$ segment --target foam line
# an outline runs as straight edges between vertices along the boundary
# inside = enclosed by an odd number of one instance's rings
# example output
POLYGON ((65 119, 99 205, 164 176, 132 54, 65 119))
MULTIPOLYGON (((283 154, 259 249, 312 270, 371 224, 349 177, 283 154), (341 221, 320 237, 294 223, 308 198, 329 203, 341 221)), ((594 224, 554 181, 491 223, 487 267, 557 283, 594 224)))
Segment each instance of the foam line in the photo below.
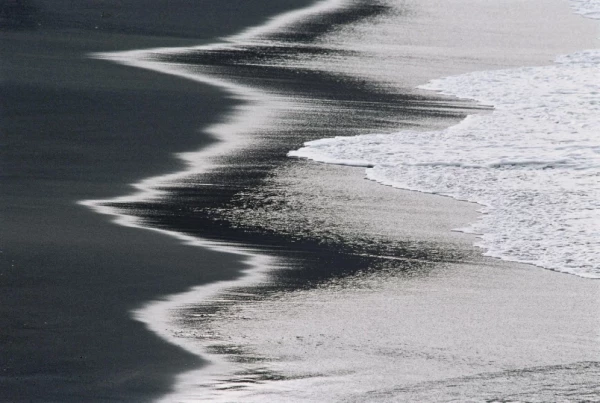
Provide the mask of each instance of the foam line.
MULTIPOLYGON (((481 240, 475 245, 485 249, 484 255, 533 265, 590 279, 600 279, 600 211, 599 207, 600 189, 597 178, 600 173, 600 142, 597 135, 600 98, 600 49, 582 51, 558 57, 554 65, 475 72, 432 80, 419 88, 495 106, 491 114, 469 116, 458 124, 444 130, 425 132, 403 131, 391 134, 374 134, 318 140, 305 143, 303 148, 289 152, 287 156, 305 158, 326 163, 367 166, 366 176, 374 181, 402 189, 448 196, 482 205, 480 220, 461 231, 479 235, 481 240)), ((600 0, 573 0, 571 5, 574 12, 587 18, 600 19, 600 0)))

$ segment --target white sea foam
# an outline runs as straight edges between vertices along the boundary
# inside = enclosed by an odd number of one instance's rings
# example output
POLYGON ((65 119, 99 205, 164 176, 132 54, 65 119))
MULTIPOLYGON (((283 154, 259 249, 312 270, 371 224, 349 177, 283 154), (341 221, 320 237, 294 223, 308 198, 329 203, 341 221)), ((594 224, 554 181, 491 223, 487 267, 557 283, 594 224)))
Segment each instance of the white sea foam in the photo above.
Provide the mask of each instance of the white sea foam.
MULTIPOLYGON (((482 204, 484 214, 478 222, 462 230, 482 235, 478 245, 486 249, 486 255, 528 263, 589 278, 600 278, 600 120, 600 50, 588 50, 559 57, 554 65, 472 73, 434 80, 421 87, 495 106, 492 114, 470 116, 457 125, 442 131, 422 132, 406 131, 390 134, 375 134, 313 141, 288 155, 330 163, 367 165, 367 178, 395 187, 449 196, 482 204)), ((578 13, 588 17, 600 18, 600 1, 574 1, 572 5, 578 13)))
POLYGON ((588 18, 600 19, 600 2, 597 0, 571 0, 571 5, 575 13, 582 15, 588 18))

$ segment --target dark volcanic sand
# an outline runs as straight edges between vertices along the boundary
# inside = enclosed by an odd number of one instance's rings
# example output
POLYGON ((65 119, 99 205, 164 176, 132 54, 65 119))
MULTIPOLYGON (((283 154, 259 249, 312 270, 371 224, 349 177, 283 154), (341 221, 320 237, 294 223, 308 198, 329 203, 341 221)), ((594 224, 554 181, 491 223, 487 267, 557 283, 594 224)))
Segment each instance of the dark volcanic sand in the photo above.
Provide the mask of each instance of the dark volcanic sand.
POLYGON ((2 95, 0 113, 2 181, 0 240, 0 401, 60 401, 147 400, 169 391, 175 374, 200 365, 199 360, 158 338, 130 318, 128 311, 151 299, 185 290, 192 285, 236 276, 241 265, 235 257, 181 245, 173 240, 152 233, 120 227, 76 204, 79 200, 127 193, 131 182, 180 167, 170 154, 196 148, 211 141, 198 129, 215 121, 234 104, 218 90, 166 76, 86 58, 88 52, 163 46, 179 46, 206 41, 215 36, 228 35, 286 9, 311 3, 303 0, 279 1, 229 2, 230 7, 222 7, 214 1, 192 2, 82 2, 79 8, 69 1, 32 1, 19 8, 10 1, 0 1, 2 95))
MULTIPOLYGON (((245 127, 246 135, 252 138, 248 148, 219 158, 217 168, 197 177, 191 176, 178 186, 169 186, 167 198, 137 202, 108 202, 103 204, 115 207, 126 214, 139 217, 151 227, 173 230, 199 237, 259 246, 266 252, 294 261, 295 270, 274 273, 278 281, 274 288, 286 287, 297 288, 312 287, 333 277, 349 275, 368 266, 371 258, 357 258, 356 253, 391 253, 411 259, 452 261, 460 258, 455 250, 442 251, 436 246, 415 248, 401 241, 389 246, 365 238, 355 246, 347 239, 317 238, 299 232, 265 230, 269 225, 245 226, 241 229, 234 210, 276 210, 280 207, 267 201, 256 201, 243 196, 256 189, 280 166, 299 163, 285 156, 288 151, 300 147, 304 141, 336 136, 353 135, 381 130, 396 130, 400 127, 414 127, 433 120, 455 121, 481 108, 471 103, 452 100, 433 94, 427 96, 414 94, 408 89, 404 92, 390 92, 353 78, 304 69, 278 66, 276 62, 302 54, 313 57, 335 56, 335 52, 311 45, 316 39, 334 29, 337 24, 345 24, 373 17, 385 10, 382 6, 365 5, 358 2, 351 7, 318 17, 294 26, 289 32, 268 34, 267 38, 286 43, 283 47, 260 43, 223 50, 200 50, 184 53, 157 55, 156 59, 164 62, 209 67, 213 76, 244 85, 251 85, 265 92, 289 96, 300 104, 301 111, 283 110, 259 128, 245 127)), ((421 264, 409 264, 405 270, 415 269, 421 264)), ((258 107, 254 113, 261 115, 258 107)))
MULTIPOLYGON (((131 192, 130 182, 182 168, 171 153, 193 150, 211 142, 201 130, 237 104, 213 88, 167 76, 85 58, 87 52, 204 43, 213 37, 234 33, 288 7, 304 5, 310 1, 270 1, 200 2, 203 7, 189 8, 192 2, 161 1, 151 2, 88 2, 79 9, 72 9, 72 2, 38 2, 18 12, 2 8, 2 159, 2 225, 0 265, 1 355, 0 400, 88 401, 93 400, 145 400, 165 394, 173 387, 173 376, 202 365, 199 359, 163 341, 130 318, 129 311, 161 296, 178 293, 194 285, 237 277, 242 266, 237 257, 184 245, 156 233, 117 226, 74 202, 85 199, 103 199, 131 192)), ((298 120, 296 115, 282 117, 280 124, 294 124, 282 132, 268 131, 257 138, 257 148, 223 159, 227 167, 207 178, 226 186, 195 188, 193 183, 172 190, 171 198, 163 202, 121 206, 155 226, 203 236, 259 245, 276 255, 292 258, 296 270, 279 273, 278 290, 308 287, 364 269, 374 259, 354 257, 353 245, 334 239, 324 240, 251 228, 239 229, 227 214, 215 215, 215 208, 273 209, 277 207, 263 204, 246 206, 239 194, 263 182, 281 164, 290 163, 284 154, 309 139, 342 134, 350 135, 377 128, 397 130, 402 120, 415 122, 425 118, 457 118, 465 109, 413 95, 382 93, 359 82, 314 72, 250 66, 301 52, 321 52, 309 46, 301 48, 254 47, 231 53, 179 55, 169 61, 209 65, 226 77, 277 92, 292 92, 309 100, 326 99, 330 109, 298 120)), ((381 11, 376 7, 358 8, 301 25, 301 30, 273 37, 278 40, 310 42, 333 26, 369 17, 381 11)), ((400 243, 393 245, 395 255, 416 260, 402 270, 429 270, 418 261, 463 259, 460 253, 400 243)), ((380 253, 383 245, 366 242, 359 252, 380 253)))
MULTIPOLYGON (((300 104, 300 112, 284 111, 267 123, 247 128, 247 135, 252 138, 251 146, 238 154, 228 155, 218 161, 223 166, 207 175, 187 178, 178 188, 169 188, 170 197, 159 201, 153 200, 127 204, 112 203, 114 207, 143 219, 147 224, 212 239, 232 240, 259 246, 262 251, 285 259, 286 266, 296 269, 273 272, 273 282, 252 288, 234 289, 232 295, 225 293, 223 300, 199 301, 197 307, 181 306, 178 339, 186 338, 186 326, 190 339, 197 343, 211 334, 211 314, 226 318, 222 325, 233 330, 224 332, 226 346, 209 345, 209 351, 225 354, 228 359, 246 363, 253 359, 252 354, 246 354, 246 344, 226 343, 235 338, 235 320, 227 320, 227 311, 265 301, 283 291, 315 289, 377 265, 373 255, 387 254, 404 261, 392 265, 393 270, 405 274, 407 278, 439 273, 436 263, 463 262, 480 255, 471 248, 441 248, 433 242, 417 242, 395 238, 389 245, 364 237, 354 244, 335 233, 318 233, 321 221, 293 222, 307 217, 288 217, 286 213, 302 215, 303 203, 283 192, 256 192, 256 188, 277 177, 279 169, 303 173, 299 166, 311 164, 293 162, 284 155, 307 140, 338 135, 350 135, 377 130, 391 130, 432 119, 455 119, 465 112, 464 105, 450 104, 440 98, 416 96, 410 91, 403 93, 383 92, 367 83, 322 72, 278 65, 277 61, 302 54, 316 57, 339 56, 310 43, 334 24, 370 17, 379 12, 378 8, 358 7, 321 18, 271 38, 289 43, 284 46, 240 46, 222 51, 200 51, 164 56, 161 61, 209 67, 211 74, 244 84, 250 83, 270 93, 290 95, 300 104), (277 215, 282 222, 267 222, 277 215), (316 230, 302 232, 304 225, 316 230), (305 46, 296 46, 294 41, 302 41, 305 46), (193 186, 196 182, 213 186, 193 186)), ((532 335, 516 330, 525 328, 520 323, 532 324, 528 316, 502 313, 506 298, 544 309, 548 303, 523 301, 522 295, 512 299, 506 295, 539 293, 537 280, 528 279, 525 286, 514 291, 500 275, 487 283, 488 278, 481 282, 489 288, 498 287, 494 302, 486 304, 483 315, 491 321, 474 321, 466 315, 454 323, 459 329, 463 324, 478 325, 494 334, 500 325, 496 317, 515 319, 518 324, 507 331, 520 349, 532 335)), ((257 375, 257 381, 283 379, 280 374, 266 374, 262 368, 260 373, 241 372, 238 386, 234 378, 219 378, 217 386, 241 390, 251 382, 251 375, 257 375)), ((531 365, 528 354, 489 347, 499 345, 484 332, 476 341, 499 357, 520 358, 519 365, 531 365)), ((413 313, 428 310, 422 317, 434 323, 449 319, 436 315, 439 304, 433 293, 429 303, 416 297, 413 313)), ((456 296, 469 295, 461 288, 464 278, 458 269, 454 278, 459 286, 446 289, 450 299, 460 301, 452 306, 452 312, 470 312, 470 305, 456 296)), ((429 323, 426 328, 415 327, 406 337, 421 342, 425 331, 444 338, 446 330, 463 335, 462 330, 447 326, 440 329, 429 323)), ((208 381, 190 374, 190 384, 180 383, 178 392, 193 394, 208 381)), ((317 200, 333 201, 352 206, 358 200, 353 192, 342 193, 343 199, 327 198, 328 192, 317 200)), ((295 181, 290 187, 304 180, 306 198, 311 196, 316 181, 291 175, 295 181)), ((550 342, 544 360, 553 360, 554 351, 562 349, 560 343, 550 342)), ((268 344, 267 329, 258 329, 257 339, 268 344)), ((485 297, 484 287, 476 282, 468 286, 485 297)), ((426 207, 418 211, 428 220, 433 209, 426 207)), ((487 261, 474 271, 479 275, 490 267, 487 261)), ((458 342, 472 347, 473 340, 458 337, 458 342)), ((392 220, 392 224, 410 225, 411 220, 392 220)), ((322 210, 337 213, 337 209, 327 203, 322 210)), ((413 369, 427 372, 419 361, 413 369)), ((536 311, 534 316, 544 319, 547 313, 536 311)), ((449 372, 435 370, 434 375, 447 376, 449 372)), ((350 212, 360 216, 365 213, 350 207, 350 212)), ((505 63, 520 64, 519 56, 505 63)), ((542 334, 561 334, 553 328, 552 332, 536 331, 542 334)), ((538 323, 526 329, 545 329, 538 323)), ((414 323, 425 323, 416 313, 414 323)), ((405 211, 405 206, 395 202, 394 207, 405 211)), ((556 323, 568 323, 559 314, 556 323)), ((356 178, 350 184, 362 189, 356 178)), ((289 319, 283 324, 292 325, 295 319, 289 319)), ((580 321, 590 324, 582 314, 580 321)), ((338 180, 333 173, 328 181, 338 180)), ((350 312, 342 318, 354 318, 350 312)), ((313 317, 301 323, 313 323, 313 317)), ((422 224, 415 217, 413 225, 422 224)), ((305 169, 309 174, 318 169, 305 169)), ((320 218, 318 213, 307 218, 320 218)), ((540 345, 539 350, 544 350, 548 345, 540 345)), ((414 351, 421 355, 423 347, 414 351)), ((478 301, 473 306, 485 306, 478 301)), ((153 325, 152 317, 145 317, 153 325)))
MULTIPOLYGON (((180 168, 172 153, 194 149, 211 141, 200 130, 236 104, 213 88, 162 75, 86 58, 88 52, 149 47, 190 45, 196 33, 199 44, 216 34, 224 35, 261 21, 261 13, 280 11, 285 6, 306 4, 300 1, 277 5, 261 2, 257 13, 241 13, 235 21, 226 9, 223 15, 206 14, 207 24, 199 24, 197 34, 186 11, 182 24, 139 24, 152 18, 149 7, 140 8, 129 20, 116 17, 109 24, 88 9, 66 11, 57 5, 50 12, 48 4, 13 24, 2 36, 2 125, 3 139, 1 303, 2 371, 0 399, 69 401, 94 400, 144 400, 169 392, 174 375, 201 365, 200 360, 163 341, 130 318, 129 311, 162 295, 178 293, 193 285, 235 277, 243 266, 236 257, 181 245, 176 241, 154 233, 119 227, 74 202, 79 200, 110 197, 131 192, 130 182, 180 168), (217 24, 219 18, 227 20, 227 24, 217 24), (132 33, 156 36, 125 35, 132 33)), ((213 218, 188 212, 187 205, 214 207, 226 205, 237 192, 259 183, 272 168, 285 160, 285 152, 309 138, 325 137, 330 121, 314 127, 307 121, 293 130, 307 130, 290 145, 290 139, 274 134, 272 145, 249 157, 228 161, 234 169, 219 173, 217 182, 230 184, 227 189, 177 189, 171 203, 152 206, 147 218, 156 225, 210 237, 288 248, 289 236, 239 231, 225 223, 214 223, 213 218)), ((213 64, 242 80, 258 79, 266 85, 324 98, 361 110, 374 94, 368 90, 352 89, 326 75, 305 75, 299 80, 284 70, 231 67, 237 62, 252 63, 256 54, 250 49, 248 54, 224 55, 213 61, 192 57, 191 63, 213 64)), ((303 257, 300 269, 284 282, 294 287, 365 267, 365 263, 313 240, 305 240, 284 255, 303 257)), ((338 129, 359 128, 367 118, 382 123, 390 116, 438 115, 418 98, 382 95, 381 104, 366 111, 366 115, 338 129)), ((286 35, 276 39, 309 41, 332 26, 371 16, 378 8, 359 8, 302 27, 302 35, 286 35)), ((275 49, 257 49, 259 56, 286 56, 275 49)), ((396 118, 386 124, 395 128, 396 118)), ((204 9, 218 11, 215 5, 204 9)))

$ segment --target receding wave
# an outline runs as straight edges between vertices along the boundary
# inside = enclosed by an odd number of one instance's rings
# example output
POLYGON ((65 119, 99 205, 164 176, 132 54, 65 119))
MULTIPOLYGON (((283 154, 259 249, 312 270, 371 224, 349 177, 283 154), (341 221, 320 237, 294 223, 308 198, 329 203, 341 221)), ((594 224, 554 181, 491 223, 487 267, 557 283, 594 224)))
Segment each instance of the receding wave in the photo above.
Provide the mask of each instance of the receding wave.
MULTIPOLYGON (((554 65, 472 73, 433 80, 420 88, 478 101, 495 107, 492 114, 470 116, 459 124, 445 130, 428 132, 404 131, 391 134, 374 134, 312 141, 288 155, 329 163, 368 166, 367 178, 395 187, 449 196, 482 204, 484 214, 479 221, 461 230, 481 235, 477 245, 486 249, 486 255, 532 264, 589 278, 600 278, 600 141, 598 137, 600 108, 600 50, 589 50, 559 57, 554 65)), ((598 2, 573 2, 576 12, 588 17, 600 18, 598 2)))

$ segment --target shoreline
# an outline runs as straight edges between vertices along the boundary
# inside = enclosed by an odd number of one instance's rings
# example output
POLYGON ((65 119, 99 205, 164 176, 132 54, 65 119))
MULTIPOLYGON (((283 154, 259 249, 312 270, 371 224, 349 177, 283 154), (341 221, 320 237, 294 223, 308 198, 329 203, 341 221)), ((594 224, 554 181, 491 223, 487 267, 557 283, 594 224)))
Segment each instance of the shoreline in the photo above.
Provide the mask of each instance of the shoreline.
MULTIPOLYGON (((128 192, 132 181, 137 177, 177 168, 178 163, 162 153, 175 152, 207 140, 204 136, 189 136, 212 117, 198 118, 197 108, 215 111, 232 107, 229 101, 214 102, 221 96, 220 91, 198 87, 192 92, 187 84, 152 73, 130 72, 124 67, 79 60, 79 41, 65 49, 62 38, 44 37, 35 41, 54 54, 42 63, 22 69, 14 84, 3 84, 7 123, 3 158, 2 239, 0 267, 3 308, 1 329, 3 377, 0 381, 0 399, 18 402, 34 399, 58 401, 151 400, 170 392, 174 375, 195 366, 204 365, 204 361, 163 340, 130 317, 129 311, 145 301, 186 289, 189 284, 236 276, 244 266, 235 256, 191 248, 178 242, 115 225, 75 202, 83 196, 97 197, 128 192), (221 273, 204 273, 188 263, 200 260, 226 266, 221 273), (29 71, 34 67, 47 67, 51 80, 38 79, 29 71), (129 147, 141 138, 147 139, 132 157, 129 147), (73 79, 65 83, 58 81, 63 75, 73 79), (102 76, 102 89, 94 80, 102 76), (172 136, 173 127, 178 127, 179 135, 172 136), (145 88, 144 80, 153 84, 145 88)), ((36 35, 12 35, 12 47, 23 43, 19 39, 25 37, 25 50, 36 35)), ((10 61, 18 67, 21 60, 11 56, 10 61)))
MULTIPOLYGON (((272 228, 256 227, 247 234, 242 234, 256 224, 251 218, 237 228, 234 226, 230 227, 226 225, 222 226, 210 218, 210 213, 208 219, 198 218, 194 208, 202 208, 195 205, 185 205, 191 200, 206 197, 201 195, 203 185, 213 185, 221 179, 229 176, 235 178, 240 172, 221 172, 216 175, 208 175, 204 178, 191 178, 191 180, 183 180, 173 186, 161 187, 160 192, 171 192, 181 199, 171 204, 164 205, 149 203, 140 203, 136 205, 127 197, 118 200, 131 204, 124 209, 131 209, 135 214, 136 210, 144 221, 142 225, 156 226, 150 229, 154 232, 159 232, 167 235, 170 240, 165 242, 161 237, 156 237, 154 233, 140 234, 137 228, 125 228, 109 230, 110 224, 103 223, 103 235, 99 236, 98 241, 117 234, 130 233, 132 239, 141 244, 147 242, 143 249, 149 254, 144 261, 151 266, 163 265, 163 268, 154 268, 155 272, 161 274, 154 277, 157 284, 174 274, 170 270, 164 271, 165 267, 171 268, 173 263, 175 267, 184 266, 189 266, 189 262, 194 262, 198 259, 204 259, 203 264, 210 266, 206 261, 207 258, 217 270, 223 270, 225 272, 196 274, 197 278, 193 280, 182 278, 180 283, 171 287, 158 286, 159 291, 155 290, 149 295, 168 295, 157 301, 144 303, 147 315, 153 315, 152 308, 163 312, 168 311, 165 315, 172 315, 173 308, 181 303, 188 304, 183 310, 178 310, 181 317, 175 319, 178 326, 182 325, 181 321, 186 322, 180 327, 164 327, 165 322, 152 322, 155 316, 149 320, 155 326, 154 330, 176 344, 185 344, 188 351, 194 350, 195 354, 205 358, 204 352, 198 353, 197 347, 198 339, 197 326, 202 327, 203 320, 197 315, 207 315, 211 318, 215 316, 214 306, 192 306, 198 287, 193 288, 184 294, 170 292, 166 289, 174 289, 188 288, 189 284, 208 283, 207 288, 227 286, 221 282, 225 278, 235 277, 239 279, 239 275, 244 275, 244 268, 248 269, 248 261, 240 262, 239 256, 225 259, 221 253, 215 255, 200 248, 193 247, 198 241, 196 226, 206 224, 208 229, 203 229, 202 231, 213 231, 213 236, 218 238, 214 241, 209 241, 200 246, 212 248, 222 250, 221 246, 225 241, 227 250, 238 254, 242 248, 242 255, 250 259, 257 258, 256 251, 260 250, 260 254, 267 254, 271 265, 282 265, 284 259, 286 268, 294 267, 295 271, 282 269, 280 273, 268 272, 270 273, 251 271, 258 277, 243 277, 244 281, 257 281, 268 280, 272 286, 266 285, 262 290, 260 285, 258 292, 254 294, 247 289, 241 290, 238 296, 234 293, 225 295, 225 301, 217 299, 216 304, 223 304, 220 312, 225 318, 231 308, 235 308, 241 302, 263 302, 268 303, 271 297, 282 291, 293 293, 304 288, 309 289, 316 287, 331 284, 332 280, 338 278, 344 279, 351 278, 359 273, 373 261, 372 257, 368 256, 361 260, 360 255, 354 254, 356 245, 352 244, 337 251, 329 251, 342 245, 352 234, 343 234, 342 241, 334 239, 338 234, 333 231, 325 235, 333 235, 332 244, 324 246, 314 240, 315 233, 300 233, 298 240, 293 237, 277 235, 278 228, 276 226, 272 228), (161 258, 159 264, 151 261, 152 256, 165 252, 165 257, 161 258), (328 259, 333 262, 335 267, 329 267, 328 259), (273 256, 284 256, 279 260, 274 260, 273 256), (173 258, 174 262, 170 262, 166 256, 173 258), (249 249, 239 244, 250 245, 249 249), (322 274, 318 269, 325 269, 322 274), (199 185, 200 189, 192 190, 199 185), (177 228, 174 232, 170 227, 177 228), (170 213, 172 218, 166 218, 170 213), (310 268, 310 264, 315 266, 310 268), (223 227, 224 231, 220 232, 223 227)), ((414 273, 425 276, 437 273, 436 269, 425 264, 433 262, 434 266, 447 262, 454 263, 468 261, 471 256, 471 252, 466 252, 460 247, 455 249, 443 247, 453 244, 457 240, 456 234, 441 234, 438 227, 439 223, 431 222, 423 228, 422 221, 416 220, 412 221, 405 216, 406 221, 413 223, 399 232, 410 240, 406 242, 407 248, 400 254, 408 262, 421 262, 412 266, 407 263, 406 274, 414 273), (427 242, 416 242, 412 249, 409 244, 414 241, 418 241, 419 237, 426 238, 427 242), (436 242, 429 242, 428 236, 434 238, 436 242), (411 234, 420 234, 411 238, 411 234), (442 247, 438 249, 437 245, 441 243, 442 247), (429 236, 426 231, 430 231, 429 236)), ((438 98, 420 98, 411 96, 404 99, 399 97, 406 102, 397 109, 391 109, 388 113, 392 115, 403 107, 411 104, 418 104, 424 115, 431 113, 430 119, 422 126, 426 126, 434 123, 442 125, 449 121, 455 120, 462 114, 469 110, 469 106, 461 103, 444 100, 448 110, 442 109, 441 118, 430 111, 435 110, 435 106, 430 107, 427 102, 439 102, 438 98)), ((409 196, 405 194, 391 196, 397 201, 396 197, 412 199, 413 205, 423 209, 418 216, 422 219, 431 214, 432 210, 436 212, 435 219, 447 220, 451 221, 457 217, 452 214, 461 214, 471 208, 456 206, 456 211, 448 208, 449 202, 440 200, 434 196, 430 197, 409 196), (451 217, 447 216, 449 212, 451 217)), ((229 189, 224 187, 210 190, 222 193, 214 198, 216 200, 233 195, 248 188, 248 185, 263 185, 264 177, 257 174, 252 171, 254 161, 244 160, 243 155, 237 154, 229 159, 221 160, 215 159, 213 167, 219 167, 224 163, 238 163, 238 171, 243 172, 247 168, 246 177, 238 188, 229 189)), ((278 155, 273 158, 272 164, 278 167, 260 168, 264 171, 274 173, 274 182, 285 184, 287 180, 294 177, 297 173, 298 163, 286 160, 285 156, 278 155)), ((184 354, 187 360, 183 366, 187 366, 186 371, 179 378, 177 385, 183 389, 174 392, 194 393, 193 389, 187 390, 187 378, 194 378, 194 373, 189 371, 190 367, 196 368, 200 363, 184 354)), ((242 80, 250 77, 254 83, 259 82, 266 79, 264 77, 274 70, 268 70, 264 76, 251 77, 251 72, 235 77, 231 68, 224 75, 231 74, 233 79, 242 80)), ((237 355, 235 350, 227 347, 216 351, 216 357, 228 359, 237 355)), ((172 376, 172 374, 166 375, 161 368, 155 368, 155 378, 144 377, 147 384, 154 379, 159 379, 164 382, 166 377, 172 376)), ((229 208, 233 205, 234 209, 239 209, 240 205, 244 204, 248 199, 244 197, 234 200, 233 204, 225 205, 219 204, 216 209, 224 209, 229 208)), ((385 121, 386 116, 375 115, 385 126, 390 128, 398 124, 398 120, 385 121)), ((371 249, 365 248, 359 243, 364 240, 359 240, 358 250, 375 255, 382 252, 380 248, 371 249)), ((335 183, 337 177, 347 175, 338 169, 338 174, 331 176, 323 182, 326 188, 328 184, 335 183)), ((361 188, 364 182, 356 175, 349 175, 349 182, 361 188)), ((407 115, 406 120, 400 119, 402 125, 410 124, 411 118, 413 123, 417 116, 421 116, 421 112, 407 115)), ((291 113, 288 117, 289 121, 293 121, 308 110, 299 106, 300 113, 291 113)), ((358 110, 361 103, 353 104, 341 98, 340 104, 350 110, 349 105, 358 110)), ((176 351, 166 355, 164 359, 172 360, 182 352, 171 346, 170 350, 176 351)), ((268 382, 271 375, 258 372, 258 383, 268 382)), ((312 80, 311 85, 330 81, 332 77, 326 77, 320 80, 312 76, 308 76, 312 80)), ((341 198, 333 194, 328 200, 348 202, 348 195, 341 198)), ((281 144, 289 140, 283 138, 282 142, 272 149, 267 151, 274 154, 265 156, 269 159, 275 155, 273 150, 281 148, 281 144)), ((225 220, 230 220, 235 223, 245 218, 239 216, 225 216, 225 220)), ((248 105, 238 103, 237 110, 244 112, 251 112, 251 109, 247 109, 248 105)), ((224 323, 235 327, 239 322, 239 317, 234 315, 231 322, 224 323)), ((311 206, 311 194, 304 194, 303 203, 309 200, 304 206, 311 206)), ((246 358, 252 358, 252 354, 248 355, 246 350, 238 355, 242 362, 246 358)), ((231 385, 239 385, 248 386, 242 376, 242 380, 232 381, 231 385)), ((532 278, 551 278, 546 274, 531 274, 532 278)), ((362 96, 360 92, 345 94, 349 98, 362 96)), ((142 188, 147 185, 151 188, 157 184, 151 181, 142 183, 142 188)), ((138 225, 126 220, 120 223, 130 227, 138 225)), ((360 134, 360 129, 358 124, 348 126, 360 134)), ((501 285, 498 281, 501 277, 495 276, 496 282, 492 283, 492 288, 501 285)), ((332 88, 331 93, 337 91, 348 83, 332 88)), ((161 395, 168 400, 172 395, 165 396, 161 393, 155 392, 153 396, 161 395)), ((276 137, 267 137, 263 142, 267 144, 276 137)), ((563 287, 557 282, 548 281, 552 286, 563 287)), ((193 153, 183 152, 183 156, 194 157, 193 153)), ((390 97, 385 99, 388 103, 399 98, 390 97)), ((251 154, 260 151, 259 147, 251 149, 251 154)), ((268 269, 263 260, 258 266, 268 269)), ((305 185, 310 184, 310 175, 305 175, 304 179, 309 178, 305 185)), ((310 136, 317 136, 321 133, 316 130, 310 136)), ((197 379, 192 379, 190 384, 197 385, 197 379)), ((394 203, 383 203, 384 206, 398 205, 394 203)), ((460 277, 454 276, 451 280, 460 281, 460 277)), ((85 250, 90 253, 98 253, 89 248, 85 250)), ((435 303, 427 305, 428 308, 435 308, 435 303)), ((333 168, 323 168, 327 171, 337 171, 333 168)), ((281 74, 282 79, 289 79, 289 76, 281 74)), ((480 267, 497 266, 491 263, 480 267)), ((577 318, 578 322, 586 318, 582 314, 582 317, 577 318)), ((109 244, 117 247, 117 240, 109 244)), ((502 298, 502 293, 494 294, 498 298, 502 298)), ((225 130, 222 124, 216 130, 225 130)), ((173 176, 166 175, 163 179, 173 178, 173 176)), ((133 69, 135 74, 141 74, 137 69, 133 69)), ((258 129, 265 129, 265 126, 258 125, 258 129)), ((234 96, 233 101, 237 102, 241 101, 234 96)), ((435 309, 432 309, 431 315, 435 316, 435 309)), ((592 290, 589 295, 598 295, 592 290)), ((193 65, 196 61, 192 60, 188 63, 193 65)), ((208 385, 206 391, 215 385, 208 385)), ((140 253, 135 253, 135 257, 139 258, 140 253)), ((388 210, 387 214, 392 214, 393 210, 388 210)), ((257 160, 265 162, 264 154, 262 159, 257 160)), ((455 289, 460 290, 461 286, 457 285, 455 289)), ((257 344, 257 349, 259 352, 261 346, 257 344)), ((388 192, 380 189, 381 194, 388 192)), ((571 284, 575 284, 575 281, 567 281, 571 284)), ((132 302, 130 306, 139 306, 132 302)), ((142 315, 138 309, 136 315, 142 315)), ((576 285, 569 289, 576 290, 576 285)), ((146 71, 145 76, 152 75, 146 71)), ((283 214, 289 210, 282 209, 283 214)), ((180 83, 181 88, 187 85, 180 83)), ((310 96, 308 91, 303 95, 310 96)), ((362 130, 370 130, 370 128, 362 128, 362 130)), ((127 247, 119 245, 123 250, 127 247)), ((296 144, 301 139, 295 139, 296 144)), ((201 169, 206 169, 206 166, 201 166, 201 169)), ((171 82, 176 82, 172 79, 167 80, 171 82)), ((542 308, 539 315, 544 313, 542 308)), ((393 188, 394 192, 401 192, 393 188)), ((350 206, 351 210, 357 206, 350 206)), ((353 224, 360 225, 360 221, 353 224)), ((393 231, 387 235, 394 235, 393 231)), ((593 289, 589 285, 585 288, 593 289)), ((136 388, 143 387, 136 384, 136 388)), ((131 270, 137 267, 132 265, 131 270)), ((276 112, 281 111, 276 107, 276 112)), ((323 235, 316 232, 317 236, 323 235)), ((139 277, 144 277, 143 272, 139 277)), ((235 332, 230 333, 235 337, 235 332)), ((175 173, 175 177, 181 174, 175 173)), ((341 204, 333 204, 338 207, 341 204)), ((200 238, 203 234, 200 230, 200 238)), ((32 229, 35 224, 31 223, 32 229)), ((376 187, 380 185, 373 183, 376 187)), ((226 383, 231 380, 227 378, 226 383)), ((96 197, 90 200, 97 200, 96 197)), ((258 207, 265 207, 259 204, 258 207)), ((114 251, 107 251, 108 254, 114 251)), ((175 57, 172 61, 177 61, 175 57)), ((186 63, 184 59, 182 65, 186 63)), ((215 130, 214 125, 211 130, 215 130)), ((218 148, 218 144, 213 145, 218 148)), ((131 370, 135 369, 135 364, 131 370)), ((205 380, 210 383, 210 379, 205 380)), ((285 123, 286 119, 281 121, 285 123)))
MULTIPOLYGON (((159 337, 130 316, 129 311, 149 301, 187 289, 189 285, 213 282, 237 277, 245 266, 237 256, 184 245, 174 239, 113 224, 75 201, 125 194, 131 190, 131 184, 140 178, 181 169, 173 154, 209 144, 211 140, 198 129, 219 122, 221 115, 240 103, 212 86, 189 85, 187 81, 154 72, 138 70, 85 57, 86 53, 161 46, 189 46, 231 34, 240 28, 266 20, 268 15, 307 3, 302 0, 264 2, 255 8, 243 1, 241 9, 253 8, 247 12, 231 15, 226 9, 217 8, 208 16, 199 5, 183 17, 176 7, 162 15, 156 7, 146 5, 131 19, 140 2, 104 2, 102 6, 123 8, 127 11, 106 21, 90 3, 70 4, 59 15, 36 14, 32 27, 2 27, 1 53, 2 103, 2 241, 0 257, 1 318, 0 323, 1 364, 0 398, 16 402, 33 400, 72 401, 150 401, 171 392, 175 375, 206 363, 159 337), (143 34, 135 27, 161 14, 160 23, 146 26, 143 34), (113 24, 95 26, 97 22, 113 24), (205 270, 204 265, 218 270, 205 270)), ((50 2, 51 7, 63 5, 50 2)))
MULTIPOLYGON (((197 287, 187 293, 179 295, 182 299, 182 303, 189 304, 193 294, 199 291, 199 288, 203 287, 197 287)), ((174 295, 173 299, 168 302, 169 307, 168 310, 172 310, 174 305, 178 305, 176 301, 178 297, 174 295)), ((184 378, 189 378, 193 379, 197 375, 191 374, 183 374, 182 377, 184 383, 186 382, 184 378)), ((193 336, 186 336, 191 340, 183 341, 183 343, 187 343, 187 342, 191 343, 198 342, 193 340, 193 338, 198 336, 191 335, 193 336)), ((151 308, 152 304, 151 302, 148 306, 148 309, 156 309, 161 310, 155 306, 154 308, 151 308)), ((190 385, 194 383, 194 381, 190 381, 190 385)), ((177 56, 173 60, 177 61, 177 56)), ((163 309, 167 309, 167 308, 163 306, 163 309)), ((151 316, 148 313, 147 316, 151 316)), ((182 343, 181 339, 179 342, 182 343)), ((202 312, 202 309, 199 310, 202 312)), ((397 191, 399 190, 394 190, 397 191)), ((182 336, 177 336, 180 337, 182 336)))

